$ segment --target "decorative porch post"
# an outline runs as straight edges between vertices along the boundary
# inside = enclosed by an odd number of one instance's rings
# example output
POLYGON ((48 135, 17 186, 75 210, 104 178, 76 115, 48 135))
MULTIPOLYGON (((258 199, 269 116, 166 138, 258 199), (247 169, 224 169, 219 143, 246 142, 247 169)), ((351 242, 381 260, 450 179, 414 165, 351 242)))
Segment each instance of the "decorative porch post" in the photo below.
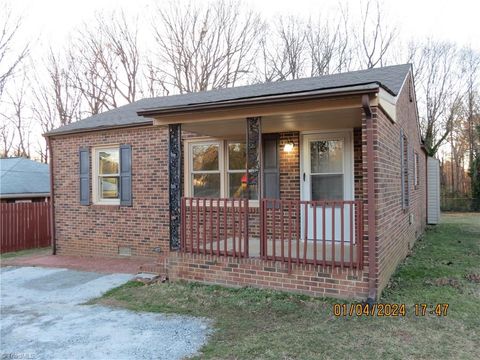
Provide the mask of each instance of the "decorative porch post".
POLYGON ((261 117, 250 117, 246 119, 247 121, 247 129, 246 134, 247 152, 246 156, 247 162, 246 166, 247 168, 247 199, 260 199, 262 191, 261 166, 261 117))
MULTIPOLYGON (((262 178, 261 174, 262 162, 262 158, 261 154, 262 150, 262 146, 261 117, 251 117, 246 119, 247 130, 246 133, 246 141, 247 147, 246 152, 246 183, 247 187, 246 191, 247 205, 248 206, 248 199, 257 199, 260 201, 262 197, 262 178)), ((264 248, 265 246, 262 226, 263 224, 262 212, 260 209, 260 255, 263 257, 265 253, 264 248)), ((246 253, 248 257, 249 251, 248 217, 249 212, 247 208, 246 223, 246 253)))
POLYGON ((170 250, 178 250, 180 247, 180 226, 181 218, 180 214, 181 198, 181 124, 171 124, 168 129, 169 133, 168 155, 169 179, 169 207, 170 229, 170 250))

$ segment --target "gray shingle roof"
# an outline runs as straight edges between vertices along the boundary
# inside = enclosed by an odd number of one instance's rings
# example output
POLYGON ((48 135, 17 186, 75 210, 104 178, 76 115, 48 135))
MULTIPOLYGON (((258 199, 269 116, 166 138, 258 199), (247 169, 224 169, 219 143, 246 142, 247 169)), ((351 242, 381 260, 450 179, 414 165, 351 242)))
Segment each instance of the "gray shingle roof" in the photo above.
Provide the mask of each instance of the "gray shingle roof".
POLYGON ((258 98, 282 94, 290 94, 320 90, 329 90, 333 93, 342 88, 357 85, 366 85, 377 84, 395 96, 398 94, 411 67, 410 63, 365 70, 293 80, 273 82, 250 85, 185 94, 143 99, 120 107, 50 131, 47 135, 51 135, 64 133, 115 127, 128 126, 138 124, 151 123, 149 119, 138 115, 137 112, 143 110, 173 108, 182 106, 206 104, 232 100, 258 98))
POLYGON ((0 197, 7 197, 13 194, 32 194, 30 195, 50 193, 50 189, 49 166, 35 161, 24 158, 7 158, 3 159, 0 159, 0 197))

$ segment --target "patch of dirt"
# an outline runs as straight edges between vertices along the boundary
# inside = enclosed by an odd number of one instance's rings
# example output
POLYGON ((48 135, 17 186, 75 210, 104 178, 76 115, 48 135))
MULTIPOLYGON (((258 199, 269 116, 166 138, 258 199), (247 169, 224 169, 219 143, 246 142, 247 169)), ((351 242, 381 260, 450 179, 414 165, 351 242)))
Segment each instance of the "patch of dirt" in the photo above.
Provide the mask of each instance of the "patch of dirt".
POLYGON ((125 302, 120 301, 112 298, 103 298, 103 299, 95 301, 96 302, 87 302, 86 304, 90 305, 95 304, 103 305, 105 306, 117 308, 125 308, 125 302))
POLYGON ((164 275, 157 275, 159 276, 154 276, 150 278, 140 277, 136 277, 132 280, 145 284, 146 285, 151 285, 157 283, 164 283, 168 281, 168 277, 167 277, 164 275))
POLYGON ((425 281, 425 284, 435 286, 449 286, 453 287, 457 289, 461 289, 461 285, 459 280, 454 278, 449 278, 443 277, 445 278, 438 278, 433 280, 429 280, 425 281))
POLYGON ((401 339, 403 343, 411 343, 413 337, 409 332, 401 330, 396 332, 395 335, 401 339))
POLYGON ((480 283, 480 274, 470 273, 471 274, 468 274, 464 277, 469 281, 475 283, 480 283))

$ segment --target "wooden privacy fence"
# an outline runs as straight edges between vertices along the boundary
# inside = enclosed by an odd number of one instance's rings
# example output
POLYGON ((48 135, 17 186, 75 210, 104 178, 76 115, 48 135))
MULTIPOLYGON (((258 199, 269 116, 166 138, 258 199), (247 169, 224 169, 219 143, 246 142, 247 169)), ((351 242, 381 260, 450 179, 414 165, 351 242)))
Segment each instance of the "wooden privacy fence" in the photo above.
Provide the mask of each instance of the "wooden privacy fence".
POLYGON ((1 253, 48 246, 51 244, 50 215, 50 205, 46 202, 36 203, 0 203, 0 237, 1 253))

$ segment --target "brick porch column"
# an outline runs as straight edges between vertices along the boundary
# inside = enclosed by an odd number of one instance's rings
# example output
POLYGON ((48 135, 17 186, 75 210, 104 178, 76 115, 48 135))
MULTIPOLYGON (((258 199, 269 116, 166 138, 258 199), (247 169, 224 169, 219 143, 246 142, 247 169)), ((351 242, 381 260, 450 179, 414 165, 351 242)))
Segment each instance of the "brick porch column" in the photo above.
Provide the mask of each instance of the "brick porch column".
POLYGON ((169 194, 169 207, 170 229, 170 250, 178 250, 180 247, 180 226, 181 218, 180 211, 182 191, 181 190, 181 124, 170 124, 168 130, 169 134, 168 155, 169 194))

